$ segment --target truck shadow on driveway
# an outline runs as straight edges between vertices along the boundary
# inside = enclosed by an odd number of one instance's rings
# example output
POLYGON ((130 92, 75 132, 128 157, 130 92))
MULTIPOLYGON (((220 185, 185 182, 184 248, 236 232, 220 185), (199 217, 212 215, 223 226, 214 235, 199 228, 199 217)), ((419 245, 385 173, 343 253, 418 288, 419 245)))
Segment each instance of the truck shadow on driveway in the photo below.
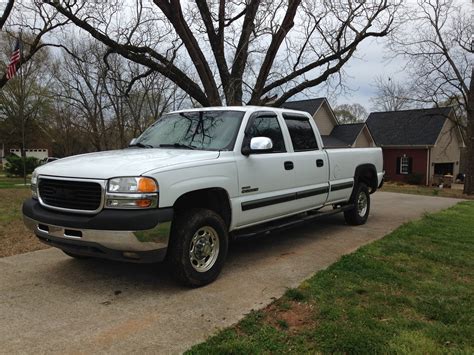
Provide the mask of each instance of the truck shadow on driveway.
MULTIPOLYGON (((45 276, 48 280, 43 280, 54 288, 53 284, 83 292, 97 293, 96 287, 99 283, 101 288, 114 289, 113 292, 120 296, 130 290, 155 293, 158 291, 170 294, 188 289, 175 282, 166 263, 150 264, 140 264, 94 259, 77 260, 65 256, 61 261, 50 264, 48 272, 45 276)), ((250 268, 254 269, 282 258, 289 258, 318 240, 331 238, 331 232, 351 228, 345 224, 343 217, 338 215, 325 217, 307 224, 271 234, 236 240, 230 244, 227 260, 222 274, 214 283, 222 282, 228 277, 237 276, 250 268)))

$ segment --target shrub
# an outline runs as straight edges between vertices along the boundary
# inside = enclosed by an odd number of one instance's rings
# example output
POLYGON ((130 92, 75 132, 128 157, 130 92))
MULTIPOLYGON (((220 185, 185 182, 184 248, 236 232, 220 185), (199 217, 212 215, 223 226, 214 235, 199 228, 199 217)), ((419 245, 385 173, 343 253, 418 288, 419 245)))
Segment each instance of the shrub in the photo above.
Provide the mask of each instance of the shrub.
POLYGON ((17 176, 24 177, 23 171, 24 173, 23 164, 23 159, 25 159, 26 171, 26 175, 31 174, 34 170, 39 164, 39 160, 37 158, 31 157, 22 158, 15 155, 11 155, 6 158, 7 161, 5 165, 4 170, 7 176, 17 176))
POLYGON ((407 183, 413 185, 419 185, 423 183, 425 178, 425 175, 421 173, 411 173, 413 174, 409 174, 406 178, 407 183))

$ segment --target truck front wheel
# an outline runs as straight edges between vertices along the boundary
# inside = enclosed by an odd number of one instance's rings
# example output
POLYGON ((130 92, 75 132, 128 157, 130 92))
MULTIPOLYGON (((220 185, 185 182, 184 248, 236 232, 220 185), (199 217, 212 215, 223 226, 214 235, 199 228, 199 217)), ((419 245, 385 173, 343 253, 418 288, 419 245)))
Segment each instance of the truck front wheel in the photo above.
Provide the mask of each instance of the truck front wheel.
POLYGON ((226 224, 218 214, 210 210, 200 208, 181 213, 178 212, 176 218, 173 222, 171 238, 168 253, 168 258, 172 271, 181 282, 189 286, 196 287, 203 286, 210 283, 216 279, 221 271, 227 255, 228 243, 228 234, 226 224))
POLYGON ((370 194, 367 186, 363 183, 359 183, 356 187, 351 201, 349 202, 355 206, 351 209, 344 212, 344 216, 347 224, 352 225, 360 225, 365 224, 368 218, 370 210, 370 194))

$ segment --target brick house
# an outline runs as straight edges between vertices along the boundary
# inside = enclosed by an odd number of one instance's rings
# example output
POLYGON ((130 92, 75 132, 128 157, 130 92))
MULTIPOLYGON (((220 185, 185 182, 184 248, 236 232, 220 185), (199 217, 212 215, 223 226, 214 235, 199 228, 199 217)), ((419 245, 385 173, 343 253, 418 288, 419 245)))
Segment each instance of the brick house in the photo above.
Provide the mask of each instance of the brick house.
POLYGON ((456 176, 459 172, 461 150, 464 146, 463 138, 459 129, 453 121, 454 110, 448 106, 444 108, 437 108, 371 113, 366 122, 377 146, 382 147, 383 151, 385 176, 387 180, 416 183, 431 185, 438 176, 449 174, 456 176))

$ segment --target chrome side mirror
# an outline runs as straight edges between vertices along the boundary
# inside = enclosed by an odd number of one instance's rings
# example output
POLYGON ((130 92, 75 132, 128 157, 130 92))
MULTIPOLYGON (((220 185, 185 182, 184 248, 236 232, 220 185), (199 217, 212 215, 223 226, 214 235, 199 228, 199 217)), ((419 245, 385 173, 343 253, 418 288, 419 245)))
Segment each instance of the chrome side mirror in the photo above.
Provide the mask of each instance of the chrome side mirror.
POLYGON ((263 151, 270 150, 273 148, 273 144, 271 139, 267 137, 255 137, 251 139, 250 146, 251 151, 263 151))

